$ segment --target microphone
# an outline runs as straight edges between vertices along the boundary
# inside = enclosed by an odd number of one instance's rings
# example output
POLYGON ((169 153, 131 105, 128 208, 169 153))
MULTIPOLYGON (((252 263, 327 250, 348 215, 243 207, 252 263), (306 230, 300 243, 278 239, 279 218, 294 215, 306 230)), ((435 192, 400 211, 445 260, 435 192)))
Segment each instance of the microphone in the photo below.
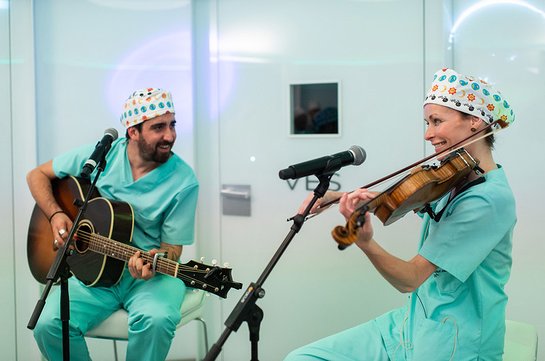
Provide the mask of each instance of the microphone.
POLYGON ((333 173, 345 166, 350 165, 360 165, 366 160, 366 153, 362 147, 355 145, 348 150, 331 155, 292 165, 285 169, 279 171, 279 177, 284 180, 289 179, 296 179, 311 175, 318 175, 322 174, 333 173))
POLYGON ((83 178, 88 179, 98 164, 103 161, 105 157, 111 146, 112 142, 118 138, 118 133, 116 129, 112 128, 109 128, 105 130, 103 138, 98 142, 93 152, 89 158, 85 163, 81 172, 80 176, 83 178))

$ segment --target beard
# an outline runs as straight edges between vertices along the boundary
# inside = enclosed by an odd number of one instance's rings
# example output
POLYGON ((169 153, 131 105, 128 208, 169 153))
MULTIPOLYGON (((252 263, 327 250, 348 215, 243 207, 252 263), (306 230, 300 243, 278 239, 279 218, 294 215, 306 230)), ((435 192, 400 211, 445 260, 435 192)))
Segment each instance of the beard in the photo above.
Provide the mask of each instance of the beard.
POLYGON ((173 142, 160 142, 154 145, 147 143, 145 139, 142 136, 137 143, 140 154, 144 160, 148 161, 152 161, 158 163, 165 163, 170 157, 172 153, 171 151, 168 152, 160 151, 159 147, 162 146, 167 145, 171 147, 173 146, 173 142))

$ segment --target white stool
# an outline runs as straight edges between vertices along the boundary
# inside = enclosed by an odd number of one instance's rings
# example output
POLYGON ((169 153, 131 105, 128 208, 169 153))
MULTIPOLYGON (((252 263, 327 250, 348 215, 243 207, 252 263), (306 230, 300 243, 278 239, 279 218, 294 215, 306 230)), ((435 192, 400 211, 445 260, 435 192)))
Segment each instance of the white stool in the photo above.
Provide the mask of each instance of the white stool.
POLYGON ((510 320, 506 320, 506 328, 504 352, 503 361, 536 361, 537 357, 538 337, 536 328, 532 325, 520 322, 510 320))
MULTIPOLYGON (((116 341, 121 340, 125 341, 128 340, 128 314, 123 308, 115 312, 100 324, 86 333, 85 337, 104 339, 110 339, 113 341, 115 360, 118 360, 117 346, 116 341)), ((188 288, 185 295, 184 301, 181 308, 181 320, 176 329, 178 329, 192 320, 196 320, 202 323, 203 329, 203 335, 205 346, 205 352, 208 352, 208 343, 206 322, 202 319, 203 308, 205 299, 205 292, 200 290, 195 290, 188 288)))

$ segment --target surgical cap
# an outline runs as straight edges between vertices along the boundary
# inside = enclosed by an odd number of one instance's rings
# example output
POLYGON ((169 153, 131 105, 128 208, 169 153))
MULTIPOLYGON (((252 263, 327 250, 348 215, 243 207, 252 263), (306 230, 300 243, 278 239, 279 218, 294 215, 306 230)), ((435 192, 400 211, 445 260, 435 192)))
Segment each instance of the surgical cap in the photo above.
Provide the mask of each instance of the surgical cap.
POLYGON ((434 74, 433 82, 424 100, 424 104, 436 104, 441 105, 472 115, 479 117, 489 124, 497 120, 499 125, 503 128, 514 122, 515 116, 511 106, 498 90, 486 81, 470 76, 464 76, 449 68, 443 68, 434 74))
POLYGON ((167 113, 175 113, 171 95, 170 92, 157 88, 147 88, 133 92, 124 105, 120 121, 127 128, 134 126, 145 121, 167 113))

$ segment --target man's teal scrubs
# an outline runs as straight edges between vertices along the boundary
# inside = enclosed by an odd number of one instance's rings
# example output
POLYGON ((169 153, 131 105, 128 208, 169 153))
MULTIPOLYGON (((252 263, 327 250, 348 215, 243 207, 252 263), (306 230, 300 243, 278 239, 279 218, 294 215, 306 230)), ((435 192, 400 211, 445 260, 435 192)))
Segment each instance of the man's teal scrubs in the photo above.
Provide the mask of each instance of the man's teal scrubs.
MULTIPOLYGON (((126 269, 119 282, 113 287, 86 287, 73 276, 69 280, 70 314, 70 342, 71 360, 89 360, 89 354, 83 336, 87 331, 107 318, 112 312, 121 307, 129 310, 129 341, 127 351, 127 360, 164 360, 168 353, 173 335, 180 318, 180 309, 185 293, 185 284, 176 278, 160 274, 147 281, 134 279, 126 269), (159 352, 151 354, 151 344, 157 344, 159 352)), ((134 227, 132 245, 145 250, 159 247, 161 242, 177 245, 188 245, 193 242, 195 214, 198 191, 198 183, 192 169, 174 153, 166 162, 134 182, 127 154, 127 139, 117 139, 106 156, 106 166, 97 183, 97 189, 104 198, 128 202, 134 210, 134 227)), ((41 351, 50 360, 62 360, 62 332, 59 311, 59 289, 55 289, 50 295, 34 332, 41 351), (44 344, 57 345, 53 348, 45 348, 44 344), (48 325, 44 320, 54 320, 48 325)), ((56 157, 53 161, 54 172, 60 178, 70 175, 78 175, 95 146, 85 146, 56 157)))

